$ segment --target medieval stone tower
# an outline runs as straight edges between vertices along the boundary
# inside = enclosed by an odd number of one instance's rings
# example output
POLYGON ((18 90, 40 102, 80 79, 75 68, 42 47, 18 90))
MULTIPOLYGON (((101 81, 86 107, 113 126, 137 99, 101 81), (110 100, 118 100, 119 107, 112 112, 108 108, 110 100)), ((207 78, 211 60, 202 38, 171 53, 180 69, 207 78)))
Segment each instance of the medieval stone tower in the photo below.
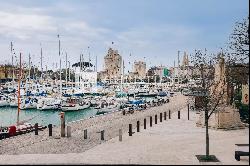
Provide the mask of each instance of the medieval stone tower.
POLYGON ((188 56, 185 51, 184 54, 182 64, 183 67, 189 66, 189 61, 188 56))

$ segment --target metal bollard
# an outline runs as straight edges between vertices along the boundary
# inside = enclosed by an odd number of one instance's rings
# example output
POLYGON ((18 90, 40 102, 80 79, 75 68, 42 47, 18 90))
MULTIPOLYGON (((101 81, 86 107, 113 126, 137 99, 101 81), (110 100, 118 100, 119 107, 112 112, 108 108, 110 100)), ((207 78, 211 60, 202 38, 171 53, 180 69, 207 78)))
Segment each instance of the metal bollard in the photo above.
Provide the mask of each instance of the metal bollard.
POLYGON ((189 103, 187 107, 188 107, 188 121, 189 119, 189 103))
POLYGON ((38 135, 38 123, 35 123, 35 135, 38 135))
POLYGON ((146 129, 146 119, 144 119, 144 129, 146 129))
POLYGON ((87 129, 85 129, 84 132, 84 139, 87 139, 87 129))
POLYGON ((140 132, 140 123, 141 122, 137 121, 137 132, 140 132))
POLYGON ((125 110, 123 110, 123 115, 125 115, 125 110))
POLYGON ((162 113, 160 113, 160 122, 162 122, 162 113))
POLYGON ((65 113, 63 112, 60 113, 61 123, 61 137, 65 137, 65 113))
POLYGON ((67 126, 67 137, 71 137, 71 127, 69 126, 67 126))
POLYGON ((152 127, 152 116, 150 116, 150 127, 152 127))
POLYGON ((129 136, 132 136, 132 124, 129 124, 129 136))
POLYGON ((164 120, 166 120, 166 112, 164 112, 164 120))
POLYGON ((49 136, 52 136, 52 124, 50 124, 48 125, 49 131, 49 136))
POLYGON ((169 110, 169 119, 171 119, 171 110, 169 110))
POLYGON ((119 141, 122 141, 122 129, 119 129, 119 141))
POLYGON ((157 124, 157 115, 155 115, 155 124, 157 124))
POLYGON ((104 140, 104 130, 102 130, 101 133, 101 140, 104 140))
POLYGON ((180 119, 180 111, 178 111, 178 119, 180 119))

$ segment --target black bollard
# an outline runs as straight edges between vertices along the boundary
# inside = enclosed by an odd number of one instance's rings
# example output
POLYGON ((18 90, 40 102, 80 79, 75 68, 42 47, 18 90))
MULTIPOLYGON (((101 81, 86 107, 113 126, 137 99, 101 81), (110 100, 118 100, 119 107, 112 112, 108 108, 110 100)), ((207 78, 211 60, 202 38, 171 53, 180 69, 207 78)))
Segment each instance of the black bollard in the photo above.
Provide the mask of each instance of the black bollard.
POLYGON ((146 129, 146 119, 144 119, 144 129, 146 129))
POLYGON ((160 113, 160 122, 162 122, 162 113, 160 113))
POLYGON ((101 140, 104 140, 104 130, 102 130, 101 133, 101 140))
POLYGON ((180 119, 180 111, 178 111, 178 119, 180 119))
POLYGON ((35 123, 35 135, 38 135, 38 123, 35 123))
POLYGON ((50 124, 48 125, 49 131, 49 136, 52 136, 52 124, 50 124))
POLYGON ((169 110, 169 119, 171 119, 171 110, 169 110))
POLYGON ((164 120, 166 120, 166 112, 164 112, 164 120))
POLYGON ((157 115, 155 115, 155 124, 157 124, 157 115))
POLYGON ((85 129, 84 132, 84 139, 87 139, 87 129, 85 129))
POLYGON ((125 115, 125 110, 123 110, 123 115, 125 115))
POLYGON ((188 121, 189 119, 189 103, 188 105, 188 121))
POLYGON ((132 124, 129 124, 129 136, 132 136, 132 124))
POLYGON ((150 127, 152 127, 152 116, 150 116, 150 127))
POLYGON ((137 132, 140 132, 140 123, 141 122, 137 121, 137 132))

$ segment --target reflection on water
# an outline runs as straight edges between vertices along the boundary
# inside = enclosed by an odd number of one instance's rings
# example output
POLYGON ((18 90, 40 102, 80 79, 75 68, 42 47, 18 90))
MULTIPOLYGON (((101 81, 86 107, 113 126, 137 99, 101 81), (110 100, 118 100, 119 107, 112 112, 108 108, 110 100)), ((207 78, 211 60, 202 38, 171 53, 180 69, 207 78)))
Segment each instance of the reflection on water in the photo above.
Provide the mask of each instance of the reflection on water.
MULTIPOLYGON (((59 125, 60 123, 60 118, 59 113, 62 111, 58 111, 50 110, 42 111, 35 109, 31 109, 29 110, 21 110, 19 116, 20 121, 28 119, 32 119, 28 121, 33 124, 37 123, 43 125, 53 124, 54 125, 59 125)), ((0 126, 8 126, 12 124, 16 124, 17 118, 17 108, 5 107, 0 107, 0 126)), ((85 118, 92 116, 96 114, 97 110, 90 108, 87 109, 78 111, 66 112, 65 113, 65 119, 66 123, 69 122, 85 118)))

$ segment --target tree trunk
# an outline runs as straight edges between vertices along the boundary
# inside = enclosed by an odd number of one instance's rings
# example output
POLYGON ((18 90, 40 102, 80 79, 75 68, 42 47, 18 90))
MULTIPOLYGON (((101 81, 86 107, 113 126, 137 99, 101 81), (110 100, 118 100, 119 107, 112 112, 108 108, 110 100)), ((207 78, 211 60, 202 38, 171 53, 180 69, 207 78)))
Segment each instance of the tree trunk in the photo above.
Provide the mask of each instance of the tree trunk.
POLYGON ((205 113, 205 120, 206 134, 206 157, 210 156, 209 155, 209 140, 208 125, 208 111, 206 108, 205 113))

